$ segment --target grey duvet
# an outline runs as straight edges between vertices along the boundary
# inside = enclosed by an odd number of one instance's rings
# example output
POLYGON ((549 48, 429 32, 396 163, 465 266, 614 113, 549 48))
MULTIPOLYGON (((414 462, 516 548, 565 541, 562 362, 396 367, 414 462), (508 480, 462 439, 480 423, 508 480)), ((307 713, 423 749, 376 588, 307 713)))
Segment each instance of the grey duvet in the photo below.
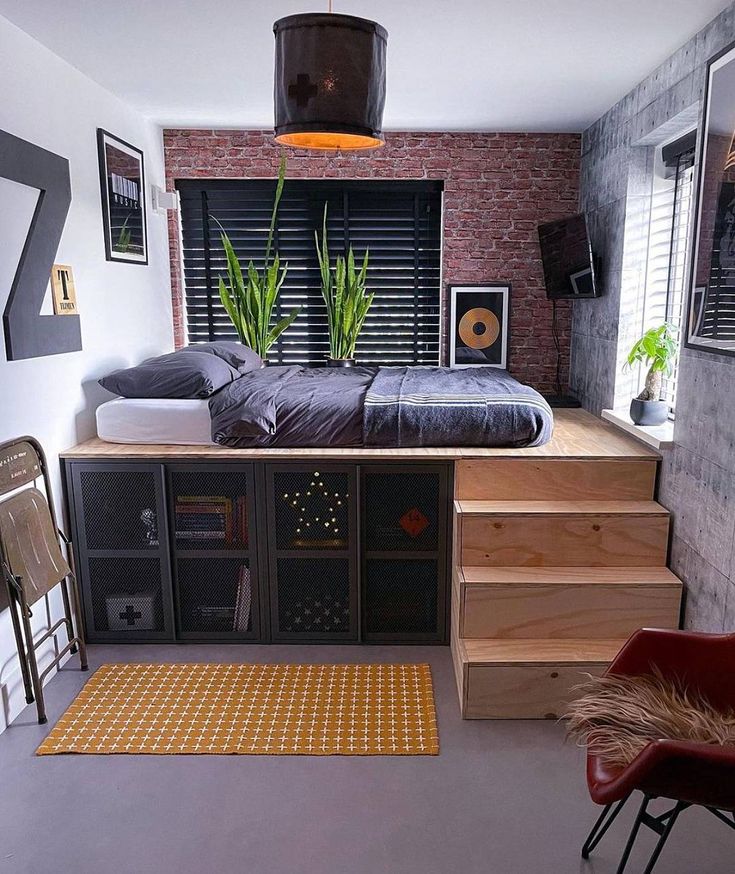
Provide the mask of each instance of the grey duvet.
POLYGON ((504 371, 489 367, 456 369, 434 367, 338 368, 305 368, 298 366, 272 366, 245 374, 209 399, 213 442, 233 447, 387 447, 454 446, 519 447, 541 445, 551 438, 554 418, 545 400, 536 391, 512 378, 504 371))

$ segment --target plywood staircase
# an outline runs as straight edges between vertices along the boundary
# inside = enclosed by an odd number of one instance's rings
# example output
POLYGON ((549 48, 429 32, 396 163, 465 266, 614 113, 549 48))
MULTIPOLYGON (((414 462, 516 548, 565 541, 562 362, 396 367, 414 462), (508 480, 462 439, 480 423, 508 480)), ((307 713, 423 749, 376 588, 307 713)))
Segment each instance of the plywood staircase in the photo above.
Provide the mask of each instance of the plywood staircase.
POLYGON ((682 584, 666 567, 669 515, 654 499, 657 460, 649 455, 631 458, 475 458, 455 462, 454 569, 452 592, 452 651, 462 713, 465 718, 557 718, 585 673, 601 673, 633 630, 643 626, 678 627, 682 584))

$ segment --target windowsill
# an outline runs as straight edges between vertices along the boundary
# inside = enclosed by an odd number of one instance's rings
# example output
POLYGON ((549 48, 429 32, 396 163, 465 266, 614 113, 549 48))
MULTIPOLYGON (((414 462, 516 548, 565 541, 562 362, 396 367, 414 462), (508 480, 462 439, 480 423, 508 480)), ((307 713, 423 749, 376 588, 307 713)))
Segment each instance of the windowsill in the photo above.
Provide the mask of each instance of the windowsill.
POLYGON ((602 418, 611 423, 638 439, 657 450, 671 448, 674 444, 674 422, 670 420, 659 426, 638 426, 632 422, 627 409, 602 410, 602 418))

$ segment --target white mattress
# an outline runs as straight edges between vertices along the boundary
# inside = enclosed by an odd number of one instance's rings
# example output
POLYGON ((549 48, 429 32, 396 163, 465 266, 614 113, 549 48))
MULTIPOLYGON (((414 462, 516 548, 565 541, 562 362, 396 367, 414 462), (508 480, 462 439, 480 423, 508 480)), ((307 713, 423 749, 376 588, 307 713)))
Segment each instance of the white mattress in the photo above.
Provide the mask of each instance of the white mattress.
POLYGON ((110 443, 145 444, 211 445, 211 423, 207 399, 139 399, 117 398, 99 406, 96 412, 97 430, 99 438, 110 443))

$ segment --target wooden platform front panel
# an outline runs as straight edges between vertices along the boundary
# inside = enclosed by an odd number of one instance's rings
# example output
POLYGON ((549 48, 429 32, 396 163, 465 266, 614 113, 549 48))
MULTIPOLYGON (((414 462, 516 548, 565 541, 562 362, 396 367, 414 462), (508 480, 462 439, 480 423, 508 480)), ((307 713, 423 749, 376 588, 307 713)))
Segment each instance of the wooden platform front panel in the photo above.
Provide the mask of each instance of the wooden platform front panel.
POLYGON ((519 639, 537 638, 564 639, 626 638, 640 627, 674 628, 678 625, 681 594, 681 582, 665 568, 468 568, 458 574, 454 584, 459 586, 459 633, 461 637, 519 639))
POLYGON ((526 458, 500 459, 475 459, 459 459, 455 465, 455 498, 462 500, 596 500, 651 500, 654 495, 657 465, 656 459, 548 459, 526 458))
POLYGON ((587 674, 600 675, 622 645, 622 641, 603 640, 582 642, 550 641, 456 641, 452 642, 462 666, 463 682, 462 716, 469 719, 556 719, 563 715, 568 705, 574 698, 574 687, 583 682, 587 674))
POLYGON ((573 507, 569 501, 545 508, 541 502, 515 502, 515 508, 508 502, 456 502, 459 521, 457 529, 459 550, 455 552, 455 561, 462 566, 592 566, 663 566, 666 562, 669 522, 668 512, 653 502, 582 502, 573 507))

